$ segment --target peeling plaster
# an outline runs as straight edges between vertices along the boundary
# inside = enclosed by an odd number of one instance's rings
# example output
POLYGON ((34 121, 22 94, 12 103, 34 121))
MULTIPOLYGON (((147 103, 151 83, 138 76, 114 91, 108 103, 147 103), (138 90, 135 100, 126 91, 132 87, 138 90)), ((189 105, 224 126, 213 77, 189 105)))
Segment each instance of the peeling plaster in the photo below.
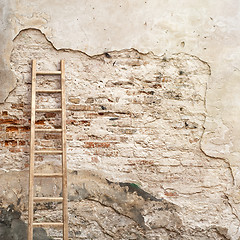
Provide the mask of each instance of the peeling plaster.
MULTIPOLYGON (((61 2, 58 7, 61 11, 56 11, 52 4, 47 10, 46 7, 47 3, 34 1, 29 2, 23 0, 19 1, 11 1, 11 5, 6 1, 2 1, 0 5, 4 11, 3 18, 3 26, 4 30, 0 37, 3 43, 0 47, 0 52, 3 57, 0 61, 1 66, 0 71, 0 103, 3 103, 16 84, 16 80, 10 68, 9 60, 12 47, 12 41, 25 29, 36 29, 40 31, 56 50, 71 51, 77 51, 93 58, 99 56, 104 52, 108 53, 115 50, 136 49, 140 52, 145 53, 152 52, 155 56, 164 54, 168 56, 174 52, 184 52, 205 60, 211 69, 211 79, 207 86, 206 99, 206 106, 207 114, 205 124, 205 130, 201 138, 200 148, 206 156, 217 159, 221 158, 229 167, 232 177, 231 181, 236 187, 228 192, 229 197, 236 200, 238 196, 238 188, 240 184, 239 163, 240 151, 239 136, 239 104, 238 93, 239 71, 237 67, 239 63, 238 47, 239 43, 239 23, 240 15, 238 11, 239 3, 235 1, 228 1, 205 3, 207 2, 195 3, 188 1, 182 6, 181 2, 148 1, 144 3, 140 1, 134 1, 130 3, 122 1, 118 2, 119 6, 113 6, 109 0, 103 4, 90 1, 81 2, 81 8, 76 14, 74 10, 77 1, 71 0, 66 8, 61 8, 61 2), (60 14, 66 19, 59 24, 59 18, 60 14), (81 17, 77 18, 80 11, 85 13, 81 17), (120 27, 126 23, 126 28, 120 27), (146 12, 142 11, 143 4, 146 12), (108 11, 112 11, 110 18, 108 11), (105 12, 108 17, 103 17, 105 12), (69 12, 73 13, 70 17, 69 12), (116 25, 120 22, 121 26, 116 25), (69 24, 73 27, 68 28, 69 24), (97 20, 90 19, 92 17, 97 20)), ((233 200, 236 210, 239 203, 233 200)))
MULTIPOLYGON (((205 92, 206 89, 205 84, 209 78, 210 70, 208 65, 195 56, 182 53, 176 54, 169 58, 156 56, 152 53, 146 54, 142 54, 135 50, 127 50, 108 52, 101 55, 97 55, 90 57, 79 51, 75 51, 62 49, 57 51, 53 46, 52 42, 47 40, 45 36, 37 29, 27 29, 20 32, 14 42, 15 46, 12 55, 12 65, 16 72, 20 73, 19 68, 26 77, 19 77, 19 85, 16 91, 19 92, 21 87, 26 86, 26 82, 30 83, 28 78, 30 70, 30 62, 33 57, 37 57, 42 54, 49 59, 45 61, 41 60, 39 63, 43 69, 49 67, 49 62, 58 62, 56 56, 64 58, 69 65, 68 71, 68 92, 70 97, 67 101, 69 105, 69 109, 71 112, 71 104, 76 100, 80 100, 75 103, 77 107, 80 102, 84 103, 87 101, 89 96, 86 92, 81 92, 81 84, 93 83, 91 85, 98 83, 97 79, 102 76, 97 72, 99 71, 111 74, 108 76, 104 75, 101 80, 109 81, 110 86, 116 84, 123 84, 126 82, 132 86, 131 91, 134 87, 140 86, 140 93, 145 96, 152 97, 152 93, 141 86, 148 86, 151 79, 157 81, 151 74, 158 73, 158 69, 153 66, 165 67, 168 68, 168 65, 173 65, 178 68, 173 71, 164 71, 164 75, 171 76, 171 74, 175 76, 172 80, 177 82, 177 80, 182 73, 179 72, 180 67, 186 67, 185 71, 193 74, 188 79, 191 84, 197 84, 200 80, 201 84, 195 87, 196 95, 199 91, 200 97, 200 105, 196 105, 196 108, 192 105, 188 101, 184 103, 184 108, 188 108, 190 109, 187 114, 192 116, 194 121, 195 112, 198 108, 198 113, 201 113, 200 121, 197 128, 199 133, 195 147, 198 149, 199 139, 201 139, 203 130, 202 127, 205 117, 205 110, 204 106, 205 92), (122 81, 118 79, 114 79, 116 76, 114 71, 118 70, 120 74, 127 73, 127 68, 132 75, 137 68, 137 73, 131 82, 127 81, 122 81), (83 74, 82 68, 84 61, 86 69, 85 74, 90 74, 81 79, 79 73, 83 74), (22 59, 21 56, 24 52, 28 52, 24 55, 25 63, 18 64, 18 59, 22 59), (141 74, 140 69, 145 69, 145 66, 148 66, 145 75, 141 74), (76 83, 75 87, 71 87, 71 84, 75 84, 70 79, 76 79, 76 83), (94 71, 98 73, 97 77, 90 75, 94 71), (87 69, 89 65, 96 67, 96 69, 87 69), (151 61, 158 61, 162 65, 155 64, 151 61), (142 62, 135 66, 136 62, 140 59, 142 62), (186 64, 181 64, 183 60, 188 63, 186 64), (189 63, 193 68, 187 68, 189 63), (30 51, 24 51, 25 48, 30 51), (149 69, 154 69, 153 71, 149 71, 149 69), (101 71, 102 68, 107 70, 101 71), (193 65, 190 64, 192 61, 193 65), (120 63, 115 63, 120 61, 120 63)), ((196 156, 192 155, 187 155, 193 160, 192 163, 198 165, 194 166, 189 165, 187 156, 186 159, 182 158, 180 163, 177 165, 178 171, 183 171, 183 172, 177 176, 183 179, 193 172, 197 175, 191 180, 195 181, 196 176, 200 177, 199 184, 196 180, 196 184, 189 188, 178 184, 169 172, 169 176, 172 180, 168 182, 161 181, 161 189, 157 188, 164 193, 163 194, 175 197, 179 196, 177 202, 180 201, 180 204, 186 207, 186 205, 190 206, 194 209, 198 208, 197 203, 193 204, 189 199, 194 199, 200 196, 202 196, 216 190, 218 197, 214 198, 218 203, 215 204, 219 207, 223 207, 219 202, 221 202, 221 195, 225 193, 225 189, 233 183, 225 180, 226 176, 231 180, 231 176, 227 167, 220 158, 205 158, 201 152, 196 152, 196 156), (207 174, 201 168, 201 163, 203 169, 205 164, 207 164, 206 168, 207 172, 212 167, 212 171, 207 174), (215 168, 214 164, 218 164, 221 169, 219 172, 215 168), (211 173, 215 174, 216 172, 216 179, 210 175, 211 173), (219 181, 216 181, 218 175, 220 177, 219 181), (185 171, 189 167, 190 171, 185 171), (197 161, 197 159, 200 155, 201 157, 197 161), (204 165, 201 161, 204 161, 204 165)), ((164 114, 171 119, 171 114, 177 113, 173 108, 174 105, 178 105, 179 97, 175 100, 173 95, 165 96, 163 93, 162 98, 166 100, 164 106, 170 106, 163 111, 160 117, 144 118, 144 127, 153 127, 157 124, 161 125, 160 121, 164 114), (175 101, 172 107, 168 103, 174 100, 175 101)), ((148 181, 143 178, 148 177, 151 178, 151 174, 147 177, 146 173, 149 170, 159 169, 159 172, 164 166, 150 166, 144 169, 139 169, 140 165, 137 161, 131 163, 137 166, 137 171, 135 173, 139 178, 142 170, 144 171, 144 176, 141 176, 141 181, 145 181, 148 185, 152 184, 152 180, 148 181)), ((102 192, 85 199, 90 204, 94 204, 98 203, 104 206, 109 206, 105 202, 104 194, 102 192)), ((123 217, 130 216, 129 220, 133 220, 141 226, 144 226, 141 221, 137 220, 137 216, 130 215, 134 213, 128 210, 121 214, 117 213, 123 217), (127 216, 126 212, 130 212, 127 216)), ((78 158, 76 161, 71 157, 69 159, 72 165, 71 168, 75 167, 84 168, 83 162, 84 160, 78 158), (81 161, 81 167, 77 163, 81 161)), ((109 179, 112 181, 119 181, 123 182, 122 176, 115 177, 115 171, 109 171, 110 164, 107 168, 109 172, 109 179)), ((95 123, 95 128, 88 132, 88 133, 100 138, 102 137, 101 132, 95 123)), ((107 113, 109 108, 104 105, 99 103, 100 110, 96 110, 96 112, 107 113)), ((192 99, 192 103, 197 102, 197 100, 191 95, 189 87, 189 91, 183 90, 186 95, 190 94, 191 96, 187 100, 192 99)), ((144 140, 139 139, 142 145, 151 144, 148 139, 144 140)), ((106 167, 106 163, 102 162, 100 165, 99 169, 106 167)), ((29 100, 26 98, 22 99, 25 104, 29 104, 29 100)), ((147 105, 148 107, 144 110, 154 109, 152 104, 151 106, 147 105)), ((139 151, 135 151, 134 157, 138 157, 139 151)), ((82 193, 81 187, 76 187, 78 192, 82 193)), ((98 89, 94 96, 95 97, 102 90, 98 89)), ((202 227, 207 231, 209 225, 206 227, 203 223, 202 227)), ((172 144, 181 144, 173 139, 172 144)), ((183 212, 183 216, 186 220, 186 215, 190 213, 183 212)), ((227 211, 231 214, 230 218, 235 218, 235 214, 233 217, 231 211, 227 211)), ((162 156, 162 152, 158 152, 157 157, 162 156)), ((200 205, 197 211, 201 212, 202 207, 200 205)), ((176 85, 173 84, 169 84, 170 89, 176 85)), ((111 118, 110 121, 118 121, 114 118, 111 118)), ((99 99, 105 93, 101 92, 103 94, 99 94, 99 99)), ((151 222, 146 217, 147 224, 151 222)), ((150 103, 147 102, 143 102, 142 105, 150 103)), ((195 222, 199 224, 196 216, 195 222)), ((74 141, 70 143, 76 146, 74 141)), ((72 108, 73 112, 78 109, 72 108)), ((168 169, 175 169, 172 166, 168 169)), ((160 108, 157 104, 155 108, 160 108)), ((185 109, 179 110, 180 105, 177 110, 181 111, 185 109)), ((134 148, 139 143, 136 142, 134 148)), ((27 84, 27 90, 30 84, 27 84)), ((96 103, 91 105, 95 107, 96 103)), ((126 113, 126 109, 124 108, 124 113, 126 113)), ((130 79, 130 77, 126 77, 126 79, 130 79)), ((172 152, 170 148, 168 152, 172 152)), ((160 160, 158 164, 162 164, 160 160)), ((197 129, 192 126, 192 129, 197 129)), ((165 137, 163 132, 162 137, 165 137)), ((115 100, 111 100, 113 103, 115 100)), ((90 189, 95 187, 89 187, 90 189)), ((145 113, 145 111, 140 112, 145 113)), ((106 124, 104 120, 104 125, 106 124)))
MULTIPOLYGON (((237 132, 238 121, 231 113, 236 111, 226 104, 230 100, 235 105, 237 104, 236 93, 230 95, 228 99, 224 99, 224 91, 219 91, 226 81, 234 86, 238 78, 233 72, 238 71, 237 66, 240 60, 238 55, 236 55, 238 43, 238 27, 240 15, 236 10, 240 5, 234 1, 222 1, 217 4, 202 2, 192 4, 191 0, 183 6, 179 2, 145 1, 118 2, 117 6, 108 1, 103 4, 90 1, 78 2, 71 0, 68 5, 63 7, 59 1, 58 6, 49 4, 44 1, 39 2, 35 1, 29 2, 23 0, 19 1, 11 1, 11 6, 7 0, 1 3, 6 14, 2 17, 5 23, 3 44, 1 46, 6 49, 2 66, 1 75, 0 103, 4 101, 9 93, 15 87, 16 79, 10 70, 9 63, 12 35, 17 35, 22 29, 33 28, 41 30, 56 49, 75 49, 92 56, 111 51, 125 49, 137 49, 143 53, 152 52, 157 55, 167 54, 166 56, 174 52, 183 52, 197 56, 209 64, 212 70, 212 78, 208 85, 207 97, 207 119, 219 127, 213 127, 205 123, 206 130, 203 136, 202 148, 208 155, 222 157, 234 165, 238 166, 235 155, 240 151, 237 132), (222 135, 220 122, 224 122, 224 126, 230 130, 231 139, 222 135), (125 24, 125 29, 116 24, 120 21, 124 26, 125 18, 129 20, 131 24, 125 24), (207 149, 212 145, 212 149, 216 147, 215 152, 210 153, 207 149), (217 144, 211 143, 217 138, 221 141, 217 144), (176 4, 180 4, 179 11, 176 11, 176 4), (226 59, 224 67, 222 67, 222 59, 226 59), (114 14, 106 14, 107 18, 104 13, 110 11, 114 14), (140 11, 143 6, 145 11, 140 11), (118 16, 118 22, 114 20, 118 16)), ((230 84, 223 89, 229 90, 230 84)))

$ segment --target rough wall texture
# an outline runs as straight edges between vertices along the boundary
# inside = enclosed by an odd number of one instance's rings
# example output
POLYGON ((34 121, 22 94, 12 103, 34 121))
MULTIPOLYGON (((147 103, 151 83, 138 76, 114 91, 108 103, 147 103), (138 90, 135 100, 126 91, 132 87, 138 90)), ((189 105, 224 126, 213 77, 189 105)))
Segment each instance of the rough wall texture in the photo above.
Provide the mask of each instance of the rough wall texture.
POLYGON ((121 0, 117 2, 109 0, 69 0, 67 5, 65 1, 54 1, 2 0, 0 4, 1 13, 0 52, 1 59, 0 80, 0 102, 4 102, 10 91, 14 88, 16 81, 10 70, 9 58, 12 47, 12 40, 22 29, 31 28, 39 28, 58 49, 65 48, 83 51, 90 55, 100 54, 106 51, 120 50, 133 48, 145 53, 151 51, 158 55, 165 54, 169 56, 173 53, 183 52, 197 56, 207 61, 211 68, 212 75, 208 85, 206 100, 207 115, 202 144, 202 148, 208 156, 224 158, 230 165, 233 175, 235 184, 233 193, 239 192, 240 181, 239 177, 239 154, 240 150, 239 137, 239 122, 238 117, 240 113, 238 94, 240 89, 239 80, 239 63, 240 59, 239 48, 240 2, 236 0, 208 1, 198 1, 186 0, 182 1, 170 0, 121 0))
POLYGON ((12 47, 12 27, 10 18, 11 14, 12 11, 10 2, 6 5, 5 1, 1 1, 0 4, 0 41, 1 42, 0 47, 0 86, 1 84, 0 93, 0 103, 3 103, 4 101, 7 97, 10 91, 12 91, 16 84, 16 79, 10 68, 10 58, 12 47))
MULTIPOLYGON (((230 166, 221 159, 208 157, 202 152, 200 144, 203 133, 203 127, 206 116, 205 103, 206 88, 211 73, 208 64, 194 56, 182 53, 159 57, 151 53, 143 54, 133 49, 109 52, 91 57, 78 51, 66 50, 57 51, 39 30, 30 29, 21 32, 14 40, 11 61, 12 70, 17 78, 17 86, 10 94, 5 103, 0 106, 1 146, 2 159, 1 164, 2 208, 6 209, 10 203, 26 217, 27 185, 26 170, 28 166, 29 147, 31 80, 31 59, 37 59, 38 69, 45 70, 59 69, 59 59, 66 59, 67 120, 68 164, 70 170, 69 181, 69 190, 70 236, 74 239, 238 239, 239 235, 238 228, 239 222, 227 191, 234 185, 230 166)), ((37 195, 46 196, 50 194, 60 195, 61 191, 58 181, 43 181, 38 183, 35 191, 37 195)), ((52 148, 59 146, 59 134, 39 134, 37 141, 38 148, 52 148)), ((59 217, 57 204, 36 205, 36 215, 40 221, 48 215, 48 210, 53 213, 49 215, 51 220, 59 217)), ((60 115, 54 114, 38 114, 36 124, 40 127, 58 127, 60 115)), ((59 159, 48 157, 36 158, 36 165, 40 172, 54 170, 47 164, 52 164, 55 171, 59 166, 59 159)), ((49 97, 41 93, 38 97, 38 107, 58 107, 59 103, 56 93, 49 97)), ((38 78, 39 87, 58 88, 57 78, 38 78)), ((50 231, 51 236, 58 236, 56 232, 50 231)))
MULTIPOLYGON (((8 233, 10 239, 26 239, 24 235, 15 235, 19 223, 24 232, 25 227, 19 219, 22 212, 22 220, 26 219, 26 172, 29 157, 30 85, 31 58, 37 58, 40 69, 58 69, 60 58, 66 59, 67 69, 68 119, 68 158, 70 173, 70 206, 71 236, 75 239, 142 239, 239 239, 240 227, 239 120, 240 111, 239 102, 239 42, 240 4, 239 0, 207 1, 121 0, 117 2, 109 0, 79 0, 53 1, 1 0, 0 5, 0 103, 0 137, 1 147, 0 151, 1 190, 0 239, 8 233)), ((59 135, 39 135, 38 146, 42 148, 50 148, 59 144, 59 135)), ((37 126, 58 126, 58 115, 38 115, 37 126)), ((48 168, 44 163, 53 163, 57 166, 59 162, 52 158, 38 158, 37 165, 46 172, 48 168)), ((45 95, 39 96, 41 105, 57 106, 54 94, 48 101, 45 95)), ((58 183, 51 183, 44 194, 59 193, 58 183)), ((52 78, 38 81, 43 86, 54 86, 52 78)), ((46 239, 46 233, 40 228, 34 237, 46 239)), ((42 210, 56 206, 43 206, 42 210)))

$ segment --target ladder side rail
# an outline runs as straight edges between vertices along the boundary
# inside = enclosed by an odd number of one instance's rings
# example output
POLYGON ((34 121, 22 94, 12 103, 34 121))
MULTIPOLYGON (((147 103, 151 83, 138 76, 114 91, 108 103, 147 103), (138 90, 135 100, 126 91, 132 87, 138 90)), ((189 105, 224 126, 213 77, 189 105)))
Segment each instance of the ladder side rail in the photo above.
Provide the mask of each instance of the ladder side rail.
POLYGON ((61 96, 62 116, 62 172, 63 176, 62 180, 63 202, 63 238, 64 240, 68 240, 68 202, 67 183, 67 169, 66 150, 66 102, 65 83, 65 63, 62 59, 60 63, 61 67, 61 88, 62 92, 61 96))
POLYGON ((28 215, 28 240, 32 240, 33 238, 33 203, 34 183, 34 161, 35 141, 35 118, 36 98, 36 60, 32 60, 32 86, 31 95, 32 99, 31 106, 31 126, 30 145, 30 155, 29 174, 29 188, 28 215))

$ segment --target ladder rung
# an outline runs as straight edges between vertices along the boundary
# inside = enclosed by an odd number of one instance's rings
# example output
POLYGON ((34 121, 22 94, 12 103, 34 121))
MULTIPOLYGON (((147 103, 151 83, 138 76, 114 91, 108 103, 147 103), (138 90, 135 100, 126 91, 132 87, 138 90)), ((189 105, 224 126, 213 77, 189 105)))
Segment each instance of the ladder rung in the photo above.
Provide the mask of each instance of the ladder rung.
POLYGON ((63 110, 60 108, 56 109, 36 109, 36 112, 59 112, 63 110))
POLYGON ((35 172, 34 177, 61 177, 64 175, 61 173, 36 173, 35 172))
POLYGON ((44 222, 40 223, 33 223, 33 227, 52 227, 50 226, 55 227, 62 227, 63 225, 63 223, 59 222, 44 222))
POLYGON ((33 201, 38 202, 62 202, 63 200, 63 198, 61 197, 35 197, 34 196, 33 201))
POLYGON ((35 154, 62 154, 62 150, 35 150, 35 154))
POLYGON ((35 91, 38 93, 60 93, 63 91, 61 89, 49 90, 39 89, 35 91))
POLYGON ((61 71, 38 71, 37 70, 36 75, 60 75, 61 73, 61 71))
POLYGON ((36 132, 62 132, 62 129, 35 129, 36 132))

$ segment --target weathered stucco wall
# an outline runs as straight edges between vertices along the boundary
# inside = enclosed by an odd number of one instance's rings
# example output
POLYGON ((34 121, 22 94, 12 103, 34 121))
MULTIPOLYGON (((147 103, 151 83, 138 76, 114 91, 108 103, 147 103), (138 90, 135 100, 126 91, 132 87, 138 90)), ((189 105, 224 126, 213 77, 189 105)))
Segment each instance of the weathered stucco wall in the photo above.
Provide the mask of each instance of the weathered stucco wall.
POLYGON ((6 3, 9 1, 0 1, 0 21, 1 19, 0 25, 1 23, 0 40, 1 44, 0 45, 0 85, 1 85, 0 92, 0 103, 4 103, 3 102, 7 97, 10 91, 12 91, 16 84, 16 78, 13 74, 10 68, 10 58, 12 46, 13 29, 11 23, 11 16, 12 12, 11 5, 6 3))
MULTIPOLYGON (((155 228, 150 222, 156 222, 161 213, 147 214, 151 207, 139 207, 145 223, 151 228, 140 236, 156 240, 158 235, 167 239, 173 234, 184 239, 200 239, 223 238, 238 239, 240 206, 239 201, 239 130, 238 117, 240 113, 238 96, 239 88, 239 27, 240 21, 239 1, 141 1, 78 1, 72 0, 67 2, 61 1, 10 1, 1 1, 2 25, 0 53, 1 57, 0 82, 2 87, 0 91, 1 111, 1 169, 4 177, 9 178, 4 172, 14 170, 13 174, 26 170, 28 163, 31 59, 35 57, 39 62, 39 68, 57 68, 59 59, 66 59, 67 74, 68 124, 68 160, 70 169, 80 171, 87 170, 113 182, 131 182, 140 184, 143 189, 159 199, 164 198, 180 207, 175 210, 182 223, 174 228, 161 225, 155 228)), ((100 240, 111 234, 105 225, 94 231, 100 240)), ((99 216, 104 212, 86 197, 77 197, 75 192, 75 199, 85 199, 87 205, 96 207, 99 216)), ((17 206, 18 198, 14 200, 4 192, 4 207, 11 203, 17 206)), ((84 235, 77 233, 73 226, 71 235, 78 239, 90 239, 84 235)), ((43 147, 51 147, 49 139, 45 137, 44 141, 38 143, 43 147)), ((128 239, 123 230, 120 236, 115 234, 111 238, 128 239)), ((85 207, 84 203, 77 201, 77 211, 85 207)), ((98 198, 98 202, 114 208, 115 204, 106 203, 98 198)), ((44 115, 37 124, 47 123, 44 115)), ((90 186, 88 192, 92 190, 97 197, 94 186, 90 186)), ((85 226, 86 231, 91 231, 81 222, 77 227, 85 226)), ((18 207, 25 214, 25 206, 18 207)), ((130 219, 139 224, 131 214, 130 219)), ((170 216, 167 222, 174 222, 170 216)), ((24 185, 25 180, 18 180, 24 185)), ((165 221, 160 217, 159 223, 165 221)), ((88 220, 94 222, 97 218, 88 220)), ((43 104, 46 99, 42 96, 43 104)), ((79 181, 78 188, 83 182, 79 181)), ((122 215, 126 216, 127 209, 122 215)))

